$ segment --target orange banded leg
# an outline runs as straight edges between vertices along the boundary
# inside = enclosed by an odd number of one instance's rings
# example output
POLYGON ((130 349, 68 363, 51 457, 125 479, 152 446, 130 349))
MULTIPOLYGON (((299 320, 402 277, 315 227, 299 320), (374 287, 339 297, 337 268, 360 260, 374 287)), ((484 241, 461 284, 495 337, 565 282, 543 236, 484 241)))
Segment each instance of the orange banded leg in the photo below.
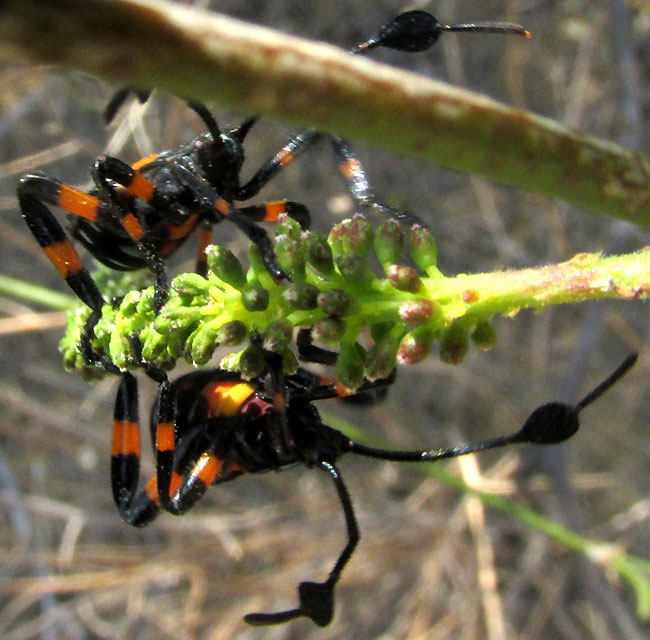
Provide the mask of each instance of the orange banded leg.
POLYGON ((115 184, 122 185, 128 194, 150 206, 163 214, 170 210, 166 199, 157 192, 155 185, 138 170, 115 158, 101 155, 94 163, 92 173, 97 187, 105 193, 111 201, 113 214, 141 253, 147 265, 156 276, 154 306, 156 313, 162 308, 168 293, 168 284, 163 259, 158 249, 147 235, 147 231, 132 211, 126 208, 118 195, 115 184))
POLYGON ((111 463, 111 481, 114 499, 122 519, 132 526, 142 527, 151 522, 158 514, 157 493, 152 496, 149 489, 136 494, 140 472, 140 457, 141 453, 137 381, 133 375, 127 372, 122 375, 115 406, 111 463))
POLYGON ((44 204, 29 192, 29 187, 22 180, 18 188, 18 198, 22 216, 38 243, 57 270, 77 297, 92 310, 84 326, 80 342, 80 349, 87 364, 101 364, 105 369, 118 373, 117 369, 107 356, 98 354, 93 351, 91 344, 94 334, 94 328, 100 317, 104 299, 95 282, 83 264, 77 252, 58 221, 44 204))
POLYGON ((371 209, 383 216, 395 218, 409 225, 416 224, 427 227, 418 217, 404 211, 381 204, 376 199, 367 178, 363 166, 355 153, 346 141, 335 136, 332 141, 340 172, 347 183, 348 189, 356 202, 365 208, 371 209))
POLYGON ((215 453, 208 451, 204 451, 200 456, 190 471, 183 479, 174 496, 174 509, 169 511, 177 515, 182 515, 192 508, 205 493, 210 486, 216 482, 224 466, 224 461, 218 458, 215 453))
POLYGON ((156 474, 157 482, 157 496, 160 507, 172 513, 176 513, 176 509, 171 497, 178 486, 180 478, 174 471, 174 461, 176 449, 175 400, 173 388, 163 371, 164 378, 161 382, 159 392, 159 400, 155 433, 156 474))
POLYGON ((233 207, 222 197, 216 192, 214 188, 195 174, 191 167, 180 163, 170 166, 170 172, 184 185, 191 189, 197 199, 202 200, 214 210, 218 220, 225 219, 236 225, 257 247, 260 252, 264 266, 272 277, 276 280, 288 279, 288 277, 280 267, 276 260, 273 245, 265 230, 238 209, 233 207))
POLYGON ((284 201, 272 201, 262 204, 243 207, 238 207, 238 212, 257 222, 276 222, 280 214, 286 214, 298 222, 303 229, 308 229, 311 222, 311 217, 306 206, 298 202, 282 200, 284 201))
POLYGON ((157 517, 162 508, 176 514, 181 513, 172 498, 182 484, 182 476, 174 466, 175 463, 182 464, 183 460, 175 460, 176 444, 173 432, 173 418, 167 414, 174 407, 168 382, 161 385, 161 404, 155 439, 156 459, 156 475, 147 482, 144 489, 138 492, 141 453, 137 381, 133 375, 127 372, 123 374, 116 400, 114 417, 113 440, 111 463, 111 480, 114 499, 123 520, 133 526, 140 527, 145 526, 157 517), (165 398, 172 400, 171 406, 165 398))
POLYGON ((295 159, 307 150, 314 144, 324 136, 313 129, 308 129, 293 138, 282 147, 273 157, 266 161, 248 182, 244 185, 233 195, 236 200, 244 201, 253 197, 282 170, 292 164, 295 159))
POLYGON ((83 264, 77 252, 58 221, 45 205, 29 192, 22 181, 18 188, 18 199, 22 215, 28 227, 43 250, 57 270, 77 296, 88 306, 93 310, 101 310, 104 300, 94 281, 83 264))
POLYGON ((19 193, 29 194, 41 202, 56 206, 90 221, 101 224, 102 218, 108 219, 109 214, 101 200, 94 196, 69 185, 40 173, 34 173, 23 176, 19 182, 19 193))
POLYGON ((245 472, 245 469, 233 461, 220 459, 214 452, 207 450, 198 457, 188 472, 184 475, 180 475, 180 469, 174 469, 168 492, 169 499, 165 499, 165 505, 160 504, 161 491, 156 477, 152 479, 147 485, 146 491, 150 499, 158 506, 175 515, 183 515, 197 503, 211 485, 231 480, 245 472))

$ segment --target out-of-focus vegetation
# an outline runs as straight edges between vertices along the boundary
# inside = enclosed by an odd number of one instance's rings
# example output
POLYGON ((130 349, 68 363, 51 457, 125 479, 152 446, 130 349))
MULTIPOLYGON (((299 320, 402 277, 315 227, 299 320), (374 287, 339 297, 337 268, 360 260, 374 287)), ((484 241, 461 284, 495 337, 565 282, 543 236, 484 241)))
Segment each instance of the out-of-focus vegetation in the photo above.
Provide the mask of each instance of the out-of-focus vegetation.
MULTIPOLYGON (((92 386, 63 371, 57 348, 63 317, 1 297, 0 342, 0 461, 1 531, 0 634, 5 638, 254 638, 488 638, 643 638, 648 629, 635 617, 633 593, 584 558, 573 556, 541 535, 406 467, 347 458, 341 465, 357 510, 363 540, 338 589, 336 620, 322 631, 305 622, 265 631, 246 628, 240 618, 245 612, 294 606, 298 581, 324 578, 344 540, 344 522, 328 478, 302 469, 242 479, 213 490, 192 513, 179 519, 164 515, 145 530, 133 530, 119 520, 110 492, 109 459, 115 379, 92 386)), ((518 449, 448 465, 473 486, 520 501, 579 532, 643 556, 650 546, 648 403, 646 391, 647 309, 643 303, 599 302, 497 320, 498 345, 488 355, 474 352, 456 369, 432 359, 402 370, 386 402, 370 409, 321 403, 321 409, 363 426, 366 432, 402 447, 445 445, 510 432, 538 405, 551 399, 574 400, 610 371, 626 352, 640 350, 640 362, 619 386, 582 415, 584 427, 572 442, 549 449, 518 449)), ((519 21, 535 34, 530 42, 481 34, 445 37, 428 53, 376 52, 376 58, 466 87, 641 151, 647 148, 649 14, 641 3, 612 0, 465 2, 416 3, 446 22, 474 19, 519 21)), ((40 67, 13 66, 1 68, 0 137, 1 273, 68 292, 20 219, 13 190, 20 174, 38 169, 76 185, 87 185, 93 157, 107 151, 128 161, 190 139, 201 127, 181 101, 157 94, 145 112, 134 106, 108 131, 100 114, 114 88, 87 76, 40 67)), ((648 244, 647 233, 627 224, 585 214, 566 205, 357 145, 380 199, 428 218, 438 243, 440 265, 447 274, 560 262, 579 252, 628 252, 648 244)), ((226 1, 200 4, 249 21, 347 47, 365 38, 406 5, 387 1, 294 2, 226 1)), ((263 191, 264 199, 289 198, 307 203, 321 232, 354 211, 327 144, 321 143, 263 191)), ((293 132, 266 119, 250 132, 247 176, 293 132)), ((245 247, 229 225, 220 225, 214 237, 237 252, 245 247)), ((250 114, 226 112, 211 104, 220 123, 234 124, 250 114)), ((154 390, 144 382, 141 406, 144 430, 154 390)), ((175 259, 172 269, 187 270, 193 257, 175 259)), ((154 470, 149 451, 145 450, 145 471, 154 470)))

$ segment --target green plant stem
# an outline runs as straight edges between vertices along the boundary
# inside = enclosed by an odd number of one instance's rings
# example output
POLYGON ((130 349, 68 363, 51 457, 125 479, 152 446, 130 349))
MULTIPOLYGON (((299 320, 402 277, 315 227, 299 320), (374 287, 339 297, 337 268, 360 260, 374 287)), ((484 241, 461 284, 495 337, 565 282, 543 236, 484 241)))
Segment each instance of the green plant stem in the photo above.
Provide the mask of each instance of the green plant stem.
POLYGON ((477 173, 506 184, 560 198, 579 206, 650 228, 650 158, 571 129, 559 123, 426 78, 345 53, 335 47, 300 39, 194 8, 160 0, 6 0, 0 4, 0 55, 5 58, 71 67, 130 86, 159 88, 176 95, 201 100, 217 99, 224 105, 345 136, 463 171, 477 173))
POLYGON ((77 298, 69 295, 59 293, 48 288, 36 285, 0 274, 0 293, 13 298, 35 303, 56 310, 67 310, 72 308, 77 302, 77 298))
MULTIPOLYGON (((500 496, 481 491, 465 483, 462 478, 447 471, 443 465, 422 463, 412 464, 418 471, 427 475, 463 494, 476 497, 488 507, 521 521, 527 526, 540 532, 569 550, 579 553, 606 569, 613 569, 628 583, 635 593, 637 601, 637 615, 644 620, 650 619, 650 560, 626 553, 620 546, 595 540, 579 534, 565 526, 518 503, 500 496)), ((392 448, 389 444, 380 442, 368 436, 363 430, 348 422, 332 415, 326 415, 326 422, 334 428, 343 432, 351 438, 369 446, 392 448)))
POLYGON ((497 313, 507 313, 523 308, 543 308, 550 304, 561 304, 603 298, 642 298, 650 295, 650 250, 645 249, 635 253, 619 256, 603 257, 599 254, 578 254, 568 261, 546 267, 469 275, 458 275, 453 278, 440 278, 422 279, 429 298, 442 305, 448 300, 450 304, 457 305, 459 316, 465 313, 489 317, 497 313))
MULTIPOLYGON (((567 262, 538 268, 445 277, 432 264, 427 270, 435 276, 418 278, 419 287, 415 292, 395 289, 389 279, 370 275, 371 280, 347 281, 336 271, 326 278, 309 267, 301 271, 305 282, 325 298, 339 290, 353 303, 342 320, 344 332, 335 342, 340 342, 339 380, 349 391, 357 387, 363 374, 372 380, 387 375, 397 360, 403 364, 415 364, 428 355, 435 340, 439 340, 443 360, 457 365, 467 352, 468 334, 497 315, 513 315, 525 308, 544 309, 547 305, 570 303, 600 298, 641 299, 650 294, 650 248, 629 255, 604 257, 598 254, 579 254, 567 262), (369 354, 355 342, 364 327, 381 332, 369 354), (386 335, 379 325, 393 327, 386 335)), ((95 329, 95 350, 106 353, 119 368, 138 368, 141 364, 131 351, 130 335, 140 335, 146 360, 162 366, 172 366, 181 355, 191 364, 206 364, 218 343, 217 330, 233 323, 241 328, 239 343, 255 332, 263 333, 278 321, 286 322, 290 331, 303 327, 314 327, 330 318, 324 308, 315 303, 306 309, 294 307, 284 296, 292 284, 269 281, 268 306, 258 312, 247 309, 242 300, 242 294, 210 270, 206 279, 194 274, 183 274, 173 279, 168 302, 157 316, 153 312, 151 287, 145 290, 128 285, 121 292, 129 291, 118 308, 105 304, 102 317, 95 329)), ((61 345, 67 367, 83 372, 86 368, 77 348, 81 331, 89 312, 87 308, 79 306, 78 312, 71 316, 66 335, 61 345)), ((249 276, 265 276, 265 268, 259 265, 249 276)))

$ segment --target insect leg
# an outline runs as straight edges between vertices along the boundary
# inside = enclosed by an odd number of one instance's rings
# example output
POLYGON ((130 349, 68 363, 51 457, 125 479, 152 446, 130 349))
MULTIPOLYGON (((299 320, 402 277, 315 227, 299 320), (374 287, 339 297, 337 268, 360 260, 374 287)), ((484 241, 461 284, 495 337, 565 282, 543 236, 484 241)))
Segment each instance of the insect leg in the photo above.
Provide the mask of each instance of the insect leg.
POLYGON ((245 622, 255 626, 281 624, 300 617, 308 617, 319 626, 323 627, 328 625, 331 621, 334 613, 334 589, 344 568, 350 559, 358 543, 360 536, 350 496, 336 466, 325 461, 319 463, 320 468, 328 472, 334 483, 342 506, 346 522, 347 534, 347 543, 337 560, 327 579, 321 583, 306 581, 301 582, 298 588, 300 606, 295 609, 273 613, 252 613, 244 616, 245 622))

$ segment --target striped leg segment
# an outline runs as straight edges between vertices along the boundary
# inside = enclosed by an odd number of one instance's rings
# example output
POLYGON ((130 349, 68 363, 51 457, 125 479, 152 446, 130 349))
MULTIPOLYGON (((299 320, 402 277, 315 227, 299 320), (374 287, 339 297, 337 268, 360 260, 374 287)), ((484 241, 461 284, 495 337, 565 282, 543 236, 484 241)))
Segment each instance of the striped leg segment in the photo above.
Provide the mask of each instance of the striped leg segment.
POLYGON ((75 294, 88 306, 95 311, 101 311, 104 300, 94 281, 83 264, 77 252, 60 224, 46 206, 32 192, 32 185, 26 178, 20 182, 18 189, 18 199, 22 215, 28 227, 43 250, 57 270, 75 294))
POLYGON ((196 198, 212 209, 222 219, 226 219, 236 225, 257 247, 260 252, 264 265, 272 277, 277 280, 289 279, 277 263, 272 243, 265 230, 238 209, 234 208, 223 198, 218 194, 212 186, 198 176, 191 168, 179 162, 169 168, 175 178, 192 190, 196 198))
POLYGON ((137 381, 133 375, 127 372, 122 375, 115 406, 111 463, 111 480, 114 499, 122 519, 132 526, 142 527, 151 522, 159 513, 156 493, 152 494, 152 487, 148 486, 146 490, 136 494, 140 472, 141 445, 140 436, 137 381))
POLYGON ((427 227, 418 217, 404 211, 381 204, 376 199, 369 183, 364 169, 356 154, 345 140, 335 137, 332 141, 340 172, 346 181, 349 190, 355 201, 364 208, 371 209, 383 216, 395 218, 411 226, 416 224, 427 227))
POLYGON ((311 217, 306 206, 298 202, 282 200, 284 201, 272 201, 261 204, 244 207, 238 207, 237 211, 256 222, 276 222, 281 214, 285 214, 297 221, 303 229, 309 229, 311 222, 311 217))
POLYGON ((123 374, 116 400, 114 417, 113 440, 111 464, 111 479, 114 499, 123 520, 133 526, 140 527, 145 526, 156 518, 161 509, 177 514, 181 513, 173 497, 182 485, 182 477, 174 465, 183 462, 175 460, 176 446, 174 419, 173 413, 175 409, 173 391, 169 382, 165 381, 161 383, 158 420, 155 432, 156 475, 147 482, 144 489, 138 492, 137 488, 139 483, 141 446, 139 418, 137 381, 133 375, 127 372, 123 374))
POLYGON ((98 198, 64 183, 59 180, 46 176, 40 173, 34 173, 22 177, 19 182, 18 193, 29 194, 41 202, 59 207, 73 214, 94 222, 101 221, 102 217, 108 220, 109 213, 98 198))
POLYGON ((117 369, 107 356, 95 353, 91 344, 94 337, 94 328, 101 316, 101 311, 105 301, 95 282, 83 264, 77 252, 58 221, 39 198, 47 194, 47 201, 63 206, 64 202, 72 213, 84 212, 90 216, 91 211, 98 212, 97 202, 94 198, 56 181, 51 181, 40 176, 27 176, 20 181, 17 193, 22 216, 39 245, 76 296, 92 310, 84 326, 80 341, 80 350, 87 364, 99 364, 107 370, 117 373, 117 369), (74 206, 60 195, 74 191, 74 206))
MULTIPOLYGON (((209 447, 197 450, 197 443, 205 438, 209 423, 200 424, 178 436, 176 421, 177 406, 176 389, 162 369, 151 365, 144 365, 147 375, 160 385, 157 404, 153 417, 153 436, 156 462, 156 474, 146 484, 144 489, 138 492, 141 448, 137 380, 130 372, 123 373, 115 404, 111 466, 111 477, 114 499, 122 518, 129 524, 140 527, 148 524, 163 510, 179 516, 194 506, 212 484, 231 480, 246 470, 232 460, 221 460, 209 447)), ((134 353, 139 354, 142 348, 134 335, 131 340, 134 353)))
POLYGON ((175 514, 176 510, 171 497, 180 483, 180 477, 174 471, 174 461, 176 446, 175 403, 174 391, 165 373, 164 378, 160 385, 159 395, 158 417, 155 432, 156 471, 158 498, 159 505, 165 510, 175 514))
POLYGON ((211 451, 205 451, 201 455, 179 485, 175 493, 173 502, 170 509, 166 509, 176 515, 181 515, 185 513, 197 503, 211 485, 215 483, 224 465, 224 461, 220 459, 211 451))
POLYGON ((146 178, 140 171, 113 157, 101 156, 94 163, 92 174, 97 187, 107 195, 113 206, 113 214, 136 246, 150 269, 156 276, 154 308, 157 313, 162 307, 167 297, 168 284, 163 260, 156 246, 147 236, 147 232, 133 212, 126 208, 117 191, 115 184, 122 186, 129 195, 140 200, 160 212, 165 212, 169 210, 168 204, 164 197, 158 194, 155 185, 146 178))
POLYGON ((264 163, 251 179, 234 194, 236 200, 244 201, 253 197, 282 170, 289 166, 299 156, 324 136, 313 129, 308 129, 293 138, 284 145, 274 156, 264 163))

